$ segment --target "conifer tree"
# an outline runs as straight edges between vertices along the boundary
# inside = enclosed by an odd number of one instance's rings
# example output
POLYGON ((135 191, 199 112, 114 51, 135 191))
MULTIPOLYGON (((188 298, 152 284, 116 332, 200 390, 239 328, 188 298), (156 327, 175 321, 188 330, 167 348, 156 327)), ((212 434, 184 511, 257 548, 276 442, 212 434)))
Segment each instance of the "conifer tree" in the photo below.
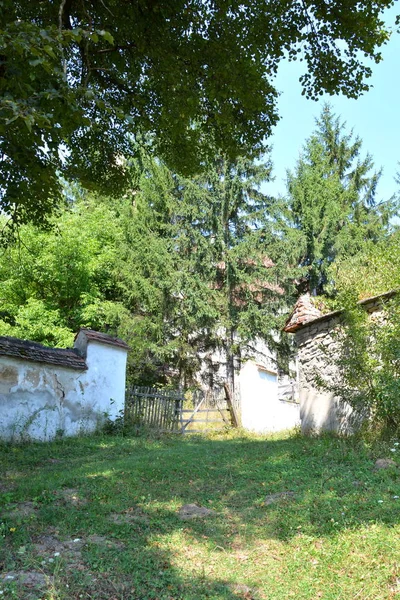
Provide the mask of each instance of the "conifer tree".
MULTIPOLYGON (((138 348, 138 354, 163 364, 175 364, 182 379, 190 379, 190 375, 199 368, 199 358, 219 348, 226 357, 228 375, 232 386, 234 380, 233 355, 247 357, 249 344, 258 337, 272 343, 281 318, 281 307, 287 300, 286 294, 294 277, 287 264, 293 264, 288 255, 289 247, 282 234, 285 225, 278 202, 260 191, 261 183, 267 181, 271 173, 271 161, 259 163, 242 158, 233 163, 219 156, 207 164, 204 175, 191 179, 178 177, 157 161, 146 159, 139 186, 140 190, 134 197, 132 219, 128 220, 128 236, 122 269, 132 267, 130 290, 131 310, 141 315, 137 323, 138 330, 149 332, 145 347, 138 348)), ((137 335, 141 345, 144 337, 137 335)))
POLYGON ((328 273, 329 267, 336 259, 354 255, 362 249, 368 241, 377 242, 386 236, 390 228, 390 219, 397 211, 397 203, 394 198, 382 203, 377 202, 376 191, 381 172, 375 171, 371 154, 361 158, 362 140, 358 137, 354 137, 353 131, 347 132, 345 123, 334 115, 329 105, 325 105, 320 116, 316 121, 317 128, 306 143, 295 168, 294 172, 288 172, 288 199, 294 225, 302 234, 303 240, 299 261, 308 271, 307 280, 310 291, 320 294, 332 292, 332 282, 328 273))

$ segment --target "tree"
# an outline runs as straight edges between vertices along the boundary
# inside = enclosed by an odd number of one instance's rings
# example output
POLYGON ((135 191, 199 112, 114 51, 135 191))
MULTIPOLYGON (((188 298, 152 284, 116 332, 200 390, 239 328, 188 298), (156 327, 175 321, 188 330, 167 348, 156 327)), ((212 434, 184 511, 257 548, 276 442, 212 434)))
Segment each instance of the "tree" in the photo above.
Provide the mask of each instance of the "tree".
POLYGON ((338 295, 337 302, 339 306, 350 293, 358 300, 381 294, 400 287, 400 232, 397 227, 392 234, 377 244, 371 243, 366 245, 363 251, 351 257, 343 257, 335 262, 332 269, 338 295))
POLYGON ((120 301, 115 272, 115 264, 122 235, 115 210, 97 198, 84 197, 65 209, 58 219, 53 221, 53 228, 49 231, 41 231, 31 224, 21 227, 18 240, 2 251, 0 266, 0 333, 30 339, 53 346, 71 345, 74 335, 81 326, 87 326, 114 333, 129 316, 120 301))
POLYGON ((300 264, 306 267, 308 271, 307 280, 309 289, 319 294, 332 292, 332 278, 334 271, 331 266, 335 261, 353 256, 361 251, 369 242, 374 243, 386 238, 390 231, 390 220, 398 211, 398 200, 393 197, 388 202, 376 203, 376 189, 381 172, 373 171, 373 161, 369 154, 364 158, 360 157, 362 142, 360 138, 353 138, 353 132, 347 133, 345 125, 333 114, 329 105, 325 105, 320 118, 316 120, 317 128, 308 140, 293 172, 288 171, 288 197, 294 225, 303 235, 303 243, 299 258, 300 264))
POLYGON ((189 385, 205 357, 220 351, 226 357, 230 382, 234 383, 233 356, 245 359, 251 352, 256 337, 267 341, 270 347, 276 344, 275 333, 280 329, 283 312, 296 272, 287 265, 294 264, 292 247, 285 237, 286 222, 280 202, 260 192, 260 185, 271 177, 271 164, 267 156, 264 162, 240 159, 234 163, 220 156, 208 163, 204 174, 193 178, 178 176, 142 149, 131 167, 131 190, 119 199, 101 198, 67 189, 66 194, 72 199, 50 231, 43 231, 32 225, 21 226, 19 239, 6 249, 0 267, 0 333, 28 338, 52 345, 69 345, 80 326, 88 326, 122 336, 130 344, 129 369, 131 382, 140 383, 168 382, 173 378, 189 385))
POLYGON ((368 417, 364 425, 375 433, 393 434, 399 431, 400 423, 400 341, 400 303, 398 290, 400 286, 400 232, 397 226, 392 225, 393 231, 384 236, 376 243, 372 240, 368 240, 357 254, 350 256, 343 254, 330 267, 328 274, 334 278, 337 295, 335 301, 336 305, 344 310, 340 329, 336 333, 336 343, 327 352, 327 361, 335 367, 336 375, 333 382, 321 383, 346 405, 351 405, 356 421, 368 417), (380 311, 369 315, 365 306, 359 304, 359 301, 379 295, 380 311))
POLYGON ((398 434, 400 429, 400 305, 398 294, 394 293, 387 294, 380 298, 380 311, 371 315, 359 304, 353 290, 349 290, 341 296, 342 305, 345 309, 341 319, 340 328, 334 333, 334 343, 329 347, 325 348, 326 360, 333 368, 333 377, 328 381, 324 381, 324 372, 318 376, 320 386, 328 390, 346 407, 350 406, 352 410, 351 419, 357 428, 362 422, 364 428, 373 432, 388 435, 398 434))
POLYGON ((380 14, 392 4, 391 0, 356 1, 342 0, 331 5, 321 0, 278 2, 255 1, 226 3, 221 0, 189 2, 164 0, 125 0, 41 2, 2 0, 0 19, 0 209, 14 223, 34 222, 44 224, 49 213, 62 196, 58 173, 79 179, 84 185, 118 195, 130 177, 124 158, 133 152, 130 138, 143 135, 152 142, 155 154, 163 158, 175 170, 186 173, 200 167, 214 152, 214 148, 221 148, 231 161, 235 156, 258 152, 277 120, 276 100, 278 96, 273 81, 279 62, 286 57, 294 60, 300 52, 307 65, 302 81, 305 94, 314 98, 324 91, 356 97, 368 88, 366 81, 372 71, 359 57, 361 53, 378 63, 381 58, 378 48, 387 41, 389 35, 380 14))
POLYGON ((201 360, 219 350, 226 356, 229 381, 234 382, 233 356, 247 357, 256 338, 261 338, 275 346, 274 332, 280 329, 282 312, 295 275, 288 258, 289 249, 283 233, 286 224, 281 215, 281 208, 274 199, 260 192, 259 185, 269 179, 271 171, 269 159, 261 163, 242 158, 234 162, 219 156, 208 162, 204 174, 191 179, 175 175, 164 165, 150 158, 146 159, 140 182, 127 220, 126 241, 118 270, 127 284, 125 291, 125 304, 137 317, 131 343, 140 369, 159 377, 165 365, 174 366, 181 381, 190 382, 193 373, 198 372, 201 360))

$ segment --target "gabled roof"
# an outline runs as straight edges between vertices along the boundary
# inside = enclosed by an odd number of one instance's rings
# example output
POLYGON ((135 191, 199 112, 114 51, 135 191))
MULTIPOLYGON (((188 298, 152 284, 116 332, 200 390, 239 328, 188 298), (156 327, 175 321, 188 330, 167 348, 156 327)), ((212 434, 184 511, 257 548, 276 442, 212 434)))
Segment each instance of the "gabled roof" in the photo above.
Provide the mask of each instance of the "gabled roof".
POLYGON ((309 293, 307 293, 299 297, 294 307, 292 312, 287 321, 284 328, 284 332, 294 332, 300 327, 322 316, 324 314, 314 304, 309 293))
MULTIPOLYGON (((48 347, 36 342, 7 336, 0 336, 0 356, 5 356, 16 358, 74 369, 85 370, 88 368, 85 360, 86 352, 86 345, 82 347, 76 344, 77 347, 66 349, 48 347)), ((129 346, 121 339, 89 329, 81 329, 75 338, 75 341, 80 333, 86 337, 86 343, 91 341, 113 346, 128 350, 129 346)))
POLYGON ((124 349, 129 350, 128 344, 119 338, 111 336, 110 335, 86 328, 81 328, 79 332, 75 335, 75 341, 79 335, 82 334, 86 337, 88 341, 99 342, 107 345, 116 346, 124 349))

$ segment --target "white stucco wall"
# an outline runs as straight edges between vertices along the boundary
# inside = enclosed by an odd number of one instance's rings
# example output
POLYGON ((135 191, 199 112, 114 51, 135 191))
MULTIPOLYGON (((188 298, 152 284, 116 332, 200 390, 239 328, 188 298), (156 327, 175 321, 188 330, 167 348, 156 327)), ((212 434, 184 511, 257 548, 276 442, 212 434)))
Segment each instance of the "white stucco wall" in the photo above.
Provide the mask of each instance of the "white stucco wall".
POLYGON ((59 435, 71 436, 95 430, 107 414, 113 420, 124 407, 125 395, 125 376, 127 353, 126 349, 83 339, 80 333, 75 346, 85 347, 87 370, 68 368, 6 356, 0 356, 0 438, 7 440, 33 439, 38 440, 49 440, 59 435))
MULTIPOLYGON (((235 360, 235 390, 240 398, 240 409, 241 425, 246 429, 259 433, 289 430, 300 424, 300 411, 299 404, 290 401, 293 389, 292 381, 288 376, 283 380, 286 385, 282 387, 282 377, 278 380, 276 355, 262 339, 256 339, 243 350, 241 355, 246 354, 249 358, 240 365, 239 361, 235 360)), ((221 397, 224 397, 223 384, 227 379, 226 358, 224 350, 215 350, 203 358, 198 376, 198 381, 206 391, 212 380, 216 389, 222 389, 221 397)), ((295 365, 291 365, 293 371, 295 371, 295 365)))
POLYGON ((125 396, 125 383, 127 352, 123 349, 116 347, 107 346, 96 342, 89 342, 87 350, 86 362, 88 366, 84 385, 86 403, 90 405, 93 411, 100 413, 107 413, 112 420, 116 418, 120 412, 124 408, 125 396))
POLYGON ((278 399, 278 382, 277 373, 253 361, 247 361, 241 369, 239 378, 241 394, 241 414, 242 426, 251 431, 262 433, 273 432, 291 429, 300 424, 300 414, 299 405, 278 399))

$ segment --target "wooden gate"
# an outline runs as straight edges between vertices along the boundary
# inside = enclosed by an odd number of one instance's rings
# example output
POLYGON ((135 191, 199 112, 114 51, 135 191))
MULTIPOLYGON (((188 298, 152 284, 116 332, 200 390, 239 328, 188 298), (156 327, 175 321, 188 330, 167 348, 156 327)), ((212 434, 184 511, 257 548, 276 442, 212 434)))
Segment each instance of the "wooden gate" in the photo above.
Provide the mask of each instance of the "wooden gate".
POLYGON ((222 398, 220 392, 214 394, 210 391, 203 393, 199 392, 194 395, 194 409, 182 409, 182 416, 181 429, 182 433, 206 433, 210 431, 218 431, 230 426, 237 427, 239 424, 238 412, 229 389, 225 383, 224 390, 224 394, 222 398))
POLYGON ((237 414, 237 409, 232 399, 227 386, 222 391, 222 395, 199 391, 193 395, 193 408, 183 408, 185 400, 184 392, 146 387, 133 386, 126 394, 125 411, 125 421, 139 427, 144 426, 161 431, 181 433, 204 433, 214 430, 221 430, 228 426, 238 426, 239 422, 237 414))

